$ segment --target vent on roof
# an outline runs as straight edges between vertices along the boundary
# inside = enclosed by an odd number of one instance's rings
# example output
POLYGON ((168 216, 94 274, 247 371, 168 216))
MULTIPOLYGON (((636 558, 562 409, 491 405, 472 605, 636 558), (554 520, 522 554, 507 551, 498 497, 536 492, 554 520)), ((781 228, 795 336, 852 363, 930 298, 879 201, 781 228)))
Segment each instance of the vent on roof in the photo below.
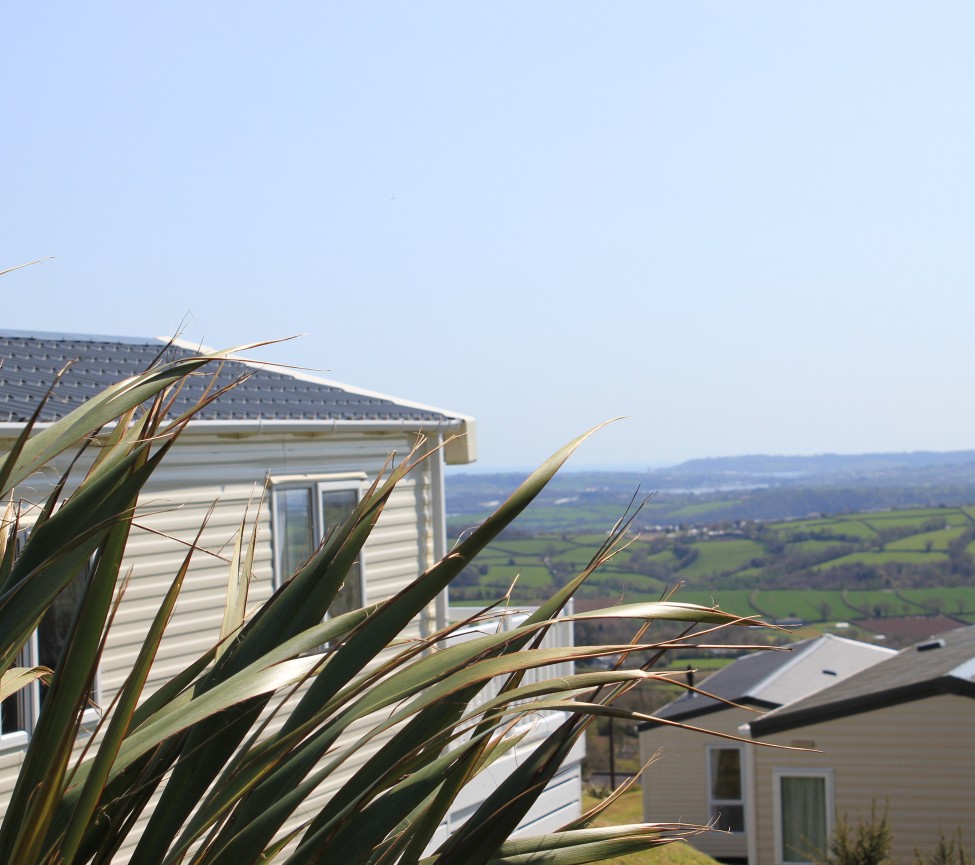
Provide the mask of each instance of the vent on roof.
POLYGON ((837 676, 838 675, 836 671, 829 669, 823 669, 822 672, 825 675, 833 676, 837 676))
POLYGON ((942 648, 946 645, 943 639, 936 639, 923 643, 921 643, 916 646, 916 651, 921 652, 942 648))

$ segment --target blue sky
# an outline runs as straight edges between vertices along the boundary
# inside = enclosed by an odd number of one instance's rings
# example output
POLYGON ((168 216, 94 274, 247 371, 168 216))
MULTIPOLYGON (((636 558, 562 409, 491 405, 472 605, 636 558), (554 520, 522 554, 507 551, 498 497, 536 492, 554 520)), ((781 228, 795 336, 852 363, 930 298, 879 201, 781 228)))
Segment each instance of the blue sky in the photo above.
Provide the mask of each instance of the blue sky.
POLYGON ((257 354, 324 371, 326 377, 477 416, 481 468, 528 467, 583 429, 610 417, 627 416, 587 444, 575 467, 647 467, 708 455, 975 448, 975 402, 971 399, 975 201, 973 3, 686 0, 599 3, 168 2, 3 4, 0 269, 50 255, 54 259, 1 278, 7 329, 161 336, 186 321, 185 337, 218 347, 301 333, 302 339, 257 354))

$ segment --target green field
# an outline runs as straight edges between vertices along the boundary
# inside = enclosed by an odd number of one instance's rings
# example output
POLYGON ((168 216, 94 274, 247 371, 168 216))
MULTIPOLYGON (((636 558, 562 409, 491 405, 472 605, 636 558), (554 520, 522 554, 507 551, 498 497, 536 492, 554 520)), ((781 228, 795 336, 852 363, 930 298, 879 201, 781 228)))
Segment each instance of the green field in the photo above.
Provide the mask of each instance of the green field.
POLYGON ((592 543, 590 544, 579 544, 572 547, 551 557, 553 561, 570 563, 582 566, 586 564, 596 555, 600 548, 598 544, 592 543))
POLYGON ((554 555, 572 549, 575 545, 555 537, 544 536, 528 539, 499 540, 492 543, 489 548, 511 554, 523 554, 535 556, 548 555, 554 555))
POLYGON ((793 521, 782 523, 773 524, 769 527, 784 534, 790 535, 803 533, 827 535, 848 536, 852 538, 867 539, 874 537, 877 532, 861 519, 852 519, 848 517, 834 519, 822 519, 793 521))
POLYGON ((832 534, 850 537, 862 540, 869 540, 876 536, 877 532, 866 520, 857 520, 845 519, 834 521, 820 528, 820 534, 832 534))
POLYGON ((774 620, 799 618, 808 621, 816 621, 822 619, 845 619, 855 616, 856 612, 844 602, 841 590, 764 590, 754 594, 754 605, 774 620))
POLYGON ((598 547, 607 541, 608 537, 608 533, 597 534, 595 533, 590 533, 586 534, 573 535, 573 542, 577 544, 598 547))
POLYGON ((739 503, 736 499, 727 501, 711 502, 688 505, 674 511, 671 516, 678 519, 682 517, 695 517, 705 515, 709 516, 713 515, 715 520, 721 520, 721 511, 725 510, 739 503))
POLYGON ((866 518, 883 520, 894 519, 898 520, 909 518, 915 520, 917 525, 932 519, 943 518, 951 522, 952 518, 958 518, 959 522, 970 522, 965 508, 947 507, 949 508, 927 508, 901 509, 894 511, 885 511, 868 514, 866 518))
MULTIPOLYGON (((626 602, 654 600, 670 588, 683 584, 676 598, 682 601, 711 605, 745 616, 761 615, 773 621, 794 620, 817 622, 904 615, 948 614, 959 618, 975 616, 975 507, 915 509, 790 521, 743 528, 712 537, 698 531, 634 538, 592 576, 579 597, 608 597, 626 602), (857 566, 856 579, 862 590, 846 592, 831 571, 842 566, 857 566), (972 557, 967 565, 955 544, 963 541, 972 557), (955 587, 941 587, 943 582, 956 583, 955 587)), ((532 603, 583 570, 607 540, 606 533, 549 530, 534 536, 497 540, 465 572, 467 582, 450 590, 457 603, 498 595, 520 574, 513 598, 532 603)), ((554 509, 568 517, 572 508, 554 509)))
POLYGON ((899 550, 894 551, 874 552, 860 552, 848 554, 816 566, 816 569, 828 568, 857 563, 872 565, 879 565, 891 563, 920 564, 930 564, 940 561, 947 561, 947 555, 940 552, 919 552, 899 550))
POLYGON ((947 613, 956 614, 962 612, 970 612, 975 611, 975 586, 947 587, 927 589, 902 589, 897 593, 904 599, 914 605, 920 610, 942 610, 947 613))
POLYGON ((758 611, 752 606, 749 599, 752 592, 745 590, 720 590, 710 591, 682 588, 673 596, 672 600, 684 603, 691 603, 709 607, 717 606, 721 610, 742 616, 755 616, 759 615, 758 611))
POLYGON ((960 526, 938 530, 918 533, 886 544, 884 549, 888 551, 895 550, 911 550, 924 551, 933 550, 947 552, 950 542, 958 538, 966 531, 966 527, 960 526))
POLYGON ((601 586, 615 593, 621 593, 625 602, 632 602, 650 600, 657 600, 666 587, 662 582, 641 574, 600 569, 593 574, 586 583, 591 586, 596 585, 601 586))
POLYGON ((881 516, 869 515, 871 516, 863 518, 863 522, 877 532, 894 529, 912 529, 919 532, 923 530, 928 521, 919 517, 881 516))
POLYGON ((694 561, 687 566, 680 569, 680 576, 685 579, 692 580, 708 575, 735 572, 751 562, 751 560, 765 554, 765 548, 757 542, 749 539, 736 539, 734 540, 718 540, 699 542, 693 547, 699 552, 694 561))
POLYGON ((517 575, 519 585, 530 587, 543 588, 551 585, 551 576, 547 568, 541 565, 492 565, 488 573, 482 577, 482 583, 486 585, 509 585, 517 575))
POLYGON ((788 544, 788 550, 794 552, 798 553, 820 555, 837 548, 842 542, 831 540, 805 540, 788 544))

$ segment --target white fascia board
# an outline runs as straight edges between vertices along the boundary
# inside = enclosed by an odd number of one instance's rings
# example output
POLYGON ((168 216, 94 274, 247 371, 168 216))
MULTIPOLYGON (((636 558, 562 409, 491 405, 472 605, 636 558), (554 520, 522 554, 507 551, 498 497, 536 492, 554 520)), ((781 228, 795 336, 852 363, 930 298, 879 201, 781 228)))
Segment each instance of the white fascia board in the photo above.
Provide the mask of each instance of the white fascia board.
POLYGON ((443 448, 444 462, 453 465, 464 465, 476 461, 476 447, 475 424, 474 419, 451 418, 440 422, 409 420, 300 420, 252 419, 230 420, 201 420, 191 421, 183 434, 251 435, 268 434, 325 434, 347 432, 399 433, 406 432, 430 437, 441 436, 446 440, 443 448))
POLYGON ((966 680, 972 680, 975 676, 975 657, 952 669, 947 675, 966 680))
MULTIPOLYGON (((327 434, 339 432, 408 433, 437 435, 446 438, 443 453, 446 464, 469 464, 476 459, 476 442, 473 419, 452 418, 439 423, 410 420, 278 420, 270 419, 202 420, 191 421, 181 435, 249 435, 272 434, 327 434)), ((23 430, 24 424, 20 422, 0 422, 0 438, 16 438, 23 430)), ((55 422, 41 422, 34 425, 34 430, 39 431, 51 426, 55 422)))

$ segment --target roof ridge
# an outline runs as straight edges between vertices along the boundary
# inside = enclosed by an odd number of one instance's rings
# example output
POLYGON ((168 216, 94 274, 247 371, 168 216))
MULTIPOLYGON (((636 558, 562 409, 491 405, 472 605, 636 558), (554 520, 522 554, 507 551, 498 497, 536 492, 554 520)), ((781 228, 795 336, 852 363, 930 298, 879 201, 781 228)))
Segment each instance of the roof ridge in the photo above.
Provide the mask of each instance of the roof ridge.
POLYGON ((155 345, 159 337, 145 337, 78 333, 51 331, 34 331, 0 328, 0 338, 74 341, 97 342, 112 342, 124 344, 143 345, 155 345))

